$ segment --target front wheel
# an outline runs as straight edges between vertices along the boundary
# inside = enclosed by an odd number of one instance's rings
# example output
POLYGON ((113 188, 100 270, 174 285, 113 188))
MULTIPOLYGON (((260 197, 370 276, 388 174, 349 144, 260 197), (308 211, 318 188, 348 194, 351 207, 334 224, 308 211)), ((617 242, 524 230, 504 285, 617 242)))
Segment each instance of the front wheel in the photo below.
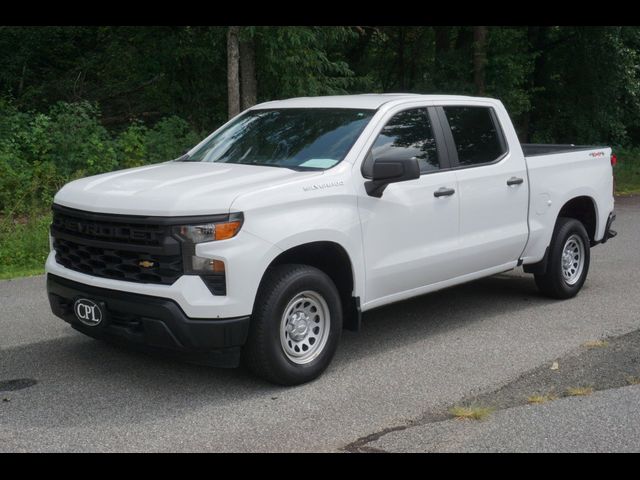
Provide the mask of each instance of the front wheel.
POLYGON ((247 341, 243 354, 245 364, 257 375, 271 382, 284 385, 294 385, 307 382, 317 377, 327 368, 337 348, 342 328, 342 308, 339 294, 332 280, 322 271, 309 265, 278 265, 267 272, 257 296, 247 341))
POLYGON ((576 219, 561 217, 557 222, 549 249, 549 256, 546 273, 535 275, 536 284, 542 293, 553 298, 564 299, 573 297, 580 291, 586 279, 590 262, 590 241, 584 225, 576 219))

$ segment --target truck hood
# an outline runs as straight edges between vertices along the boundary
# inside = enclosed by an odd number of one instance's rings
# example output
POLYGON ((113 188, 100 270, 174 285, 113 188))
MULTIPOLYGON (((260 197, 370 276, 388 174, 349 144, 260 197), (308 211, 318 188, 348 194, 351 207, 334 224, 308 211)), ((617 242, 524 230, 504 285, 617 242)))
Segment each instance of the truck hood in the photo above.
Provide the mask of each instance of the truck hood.
POLYGON ((169 216, 200 215, 227 213, 234 199, 245 192, 254 191, 288 182, 322 174, 322 172, 300 172, 285 168, 232 164, 200 162, 168 162, 165 163, 106 173, 73 181, 63 187, 54 198, 55 203, 67 207, 97 212, 136 215, 169 216))

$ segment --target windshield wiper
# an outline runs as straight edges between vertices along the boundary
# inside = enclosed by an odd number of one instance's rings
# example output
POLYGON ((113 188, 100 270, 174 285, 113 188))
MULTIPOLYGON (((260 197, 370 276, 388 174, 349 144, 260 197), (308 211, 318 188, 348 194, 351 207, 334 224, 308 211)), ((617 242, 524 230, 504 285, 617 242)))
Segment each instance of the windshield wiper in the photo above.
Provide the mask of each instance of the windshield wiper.
POLYGON ((306 167, 287 165, 283 165, 267 163, 247 162, 248 163, 238 162, 224 162, 224 163, 244 165, 263 166, 281 168, 286 168, 295 171, 304 171, 323 170, 315 167, 306 167))

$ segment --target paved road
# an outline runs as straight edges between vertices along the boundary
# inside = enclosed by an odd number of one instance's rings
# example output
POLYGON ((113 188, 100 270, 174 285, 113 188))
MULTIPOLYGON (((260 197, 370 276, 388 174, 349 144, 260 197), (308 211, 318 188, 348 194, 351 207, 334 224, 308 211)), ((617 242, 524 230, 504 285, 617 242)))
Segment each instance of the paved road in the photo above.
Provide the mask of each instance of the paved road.
POLYGON ((462 421, 454 419, 420 426, 397 432, 392 432, 369 444, 371 447, 391 452, 634 452, 640 451, 640 385, 599 391, 588 397, 575 397, 565 398, 541 405, 526 405, 499 411, 484 421, 462 421))
MULTIPOLYGON (((592 265, 586 285, 578 298, 561 302, 540 297, 531 277, 518 270, 369 312, 364 318, 364 330, 358 334, 346 332, 337 355, 328 371, 314 383, 294 388, 278 388, 255 379, 243 370, 209 369, 127 351, 90 339, 76 332, 49 313, 42 277, 0 282, 0 381, 28 377, 39 383, 21 390, 0 392, 0 451, 338 451, 360 438, 418 419, 427 411, 456 403, 459 399, 498 388, 531 369, 578 348, 583 342, 640 329, 640 200, 620 199, 617 203, 619 237, 592 250, 592 265)), ((495 449, 524 448, 521 438, 507 443, 495 449)), ((485 437, 478 435, 476 449, 493 448, 485 437)), ((383 442, 393 438, 390 433, 377 440, 383 442)), ((624 438, 611 446, 624 445, 624 438)))

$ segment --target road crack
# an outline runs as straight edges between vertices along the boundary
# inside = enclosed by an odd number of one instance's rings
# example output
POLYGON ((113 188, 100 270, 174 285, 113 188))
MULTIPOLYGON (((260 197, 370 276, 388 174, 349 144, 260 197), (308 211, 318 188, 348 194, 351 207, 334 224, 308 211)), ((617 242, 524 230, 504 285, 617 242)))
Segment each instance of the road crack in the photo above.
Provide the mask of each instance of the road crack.
MULTIPOLYGON (((640 329, 629 333, 601 340, 587 342, 574 350, 554 360, 527 371, 515 379, 496 389, 463 398, 456 405, 474 405, 492 408, 497 411, 524 405, 531 403, 530 399, 535 396, 546 396, 551 401, 572 395, 576 388, 581 388, 596 391, 622 387, 640 382, 640 329)), ((386 451, 371 445, 387 434, 433 423, 450 420, 454 418, 448 411, 453 405, 437 407, 425 412, 418 418, 406 421, 399 425, 391 426, 362 437, 341 448, 342 451, 354 453, 383 452, 386 451)))

